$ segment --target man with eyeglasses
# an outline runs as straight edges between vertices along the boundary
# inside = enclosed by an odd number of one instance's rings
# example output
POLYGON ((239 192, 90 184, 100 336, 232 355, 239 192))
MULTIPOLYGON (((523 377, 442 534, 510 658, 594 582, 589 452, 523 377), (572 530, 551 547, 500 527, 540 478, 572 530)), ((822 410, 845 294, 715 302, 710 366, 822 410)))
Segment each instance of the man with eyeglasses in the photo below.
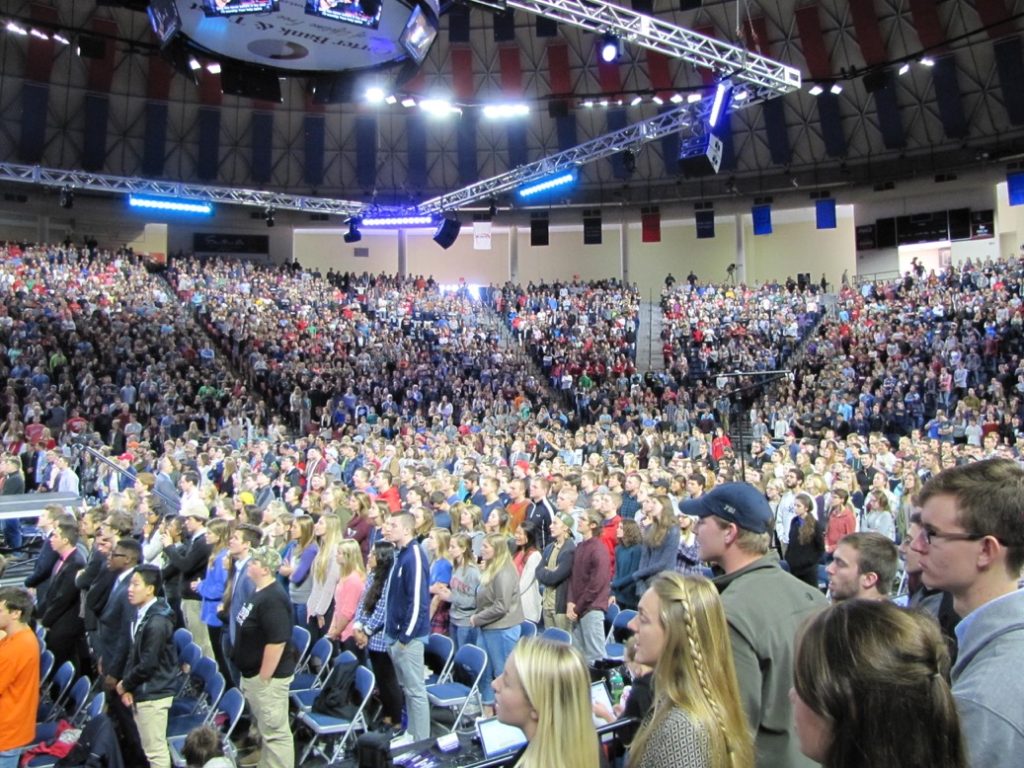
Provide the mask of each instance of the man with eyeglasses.
POLYGON ((1007 768, 1018 765, 1024 748, 1024 711, 1019 700, 1024 677, 1024 591, 1017 591, 1024 559, 1024 469, 1011 460, 990 459, 948 469, 931 478, 921 489, 921 530, 910 546, 918 555, 924 583, 930 588, 951 592, 956 613, 963 617, 956 629, 960 652, 950 675, 973 768, 1007 768))

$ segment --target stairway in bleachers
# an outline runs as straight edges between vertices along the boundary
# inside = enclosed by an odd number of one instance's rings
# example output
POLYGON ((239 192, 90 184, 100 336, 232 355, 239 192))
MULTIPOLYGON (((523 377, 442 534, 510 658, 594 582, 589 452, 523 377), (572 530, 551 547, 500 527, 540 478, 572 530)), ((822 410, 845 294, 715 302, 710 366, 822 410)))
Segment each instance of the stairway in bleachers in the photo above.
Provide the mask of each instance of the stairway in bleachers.
POLYGON ((636 363, 638 370, 642 373, 649 371, 659 371, 664 369, 661 334, 662 330, 662 310, 660 304, 649 302, 641 302, 639 310, 639 326, 637 334, 637 346, 636 363))

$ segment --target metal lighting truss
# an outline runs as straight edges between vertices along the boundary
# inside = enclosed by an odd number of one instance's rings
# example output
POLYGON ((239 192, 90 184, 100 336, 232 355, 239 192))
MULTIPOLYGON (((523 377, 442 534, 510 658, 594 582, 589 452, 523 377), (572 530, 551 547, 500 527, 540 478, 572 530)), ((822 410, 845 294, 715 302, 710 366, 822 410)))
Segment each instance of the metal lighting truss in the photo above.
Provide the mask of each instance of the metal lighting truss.
POLYGON ((603 0, 507 0, 508 6, 597 33, 613 33, 623 40, 711 70, 738 85, 747 85, 753 100, 763 100, 798 90, 802 84, 799 70, 747 50, 603 0))
POLYGON ((505 173, 467 186, 453 192, 422 202, 416 209, 422 213, 438 213, 463 207, 469 203, 490 197, 558 172, 601 159, 622 151, 634 149, 645 143, 685 129, 698 133, 703 130, 704 122, 710 110, 710 100, 706 99, 698 103, 685 105, 596 138, 566 150, 526 165, 520 166, 505 173))
POLYGON ((276 209, 326 213, 347 217, 359 212, 365 205, 360 202, 319 197, 301 196, 247 189, 192 184, 47 168, 41 166, 0 163, 0 180, 63 188, 120 194, 149 194, 157 196, 276 209))

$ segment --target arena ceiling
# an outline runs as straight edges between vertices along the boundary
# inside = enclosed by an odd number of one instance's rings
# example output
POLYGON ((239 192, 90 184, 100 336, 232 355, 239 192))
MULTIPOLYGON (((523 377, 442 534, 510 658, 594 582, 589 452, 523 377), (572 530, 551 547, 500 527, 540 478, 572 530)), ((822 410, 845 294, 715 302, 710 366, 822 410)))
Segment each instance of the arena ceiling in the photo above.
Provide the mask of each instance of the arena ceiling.
MULTIPOLYGON (((706 69, 624 42, 617 63, 599 61, 599 35, 517 10, 497 15, 482 7, 442 6, 438 36, 420 68, 407 63, 395 39, 411 9, 397 0, 384 0, 378 30, 339 29, 337 40, 323 34, 323 21, 301 14, 301 0, 280 0, 293 19, 286 30, 266 15, 254 56, 236 54, 243 26, 256 29, 256 16, 227 24, 188 51, 173 45, 161 56, 142 0, 34 2, 8 0, 0 16, 0 162, 331 197, 386 205, 413 204, 502 173, 672 109, 672 96, 709 92, 715 79, 706 69), (482 118, 481 107, 498 100, 528 103, 530 116, 501 123, 482 118), (425 115, 418 103, 430 97, 449 100, 461 110, 442 119, 425 115), (367 85, 378 85, 397 102, 369 105, 362 97, 367 85), (331 52, 300 55, 297 50, 318 45, 331 52), (247 60, 247 67, 235 67, 223 53, 247 60), (202 68, 188 68, 193 54, 202 68)), ((721 173, 700 178, 682 176, 678 169, 679 135, 670 135, 583 166, 578 188, 562 200, 575 203, 644 203, 867 184, 881 185, 915 175, 943 180, 985 164, 1001 170, 1024 156, 1024 72, 1020 27, 1024 0, 839 0, 752 2, 634 0, 633 9, 797 67, 804 80, 799 90, 730 114, 721 173)), ((195 16, 199 3, 176 0, 184 20, 195 16)))

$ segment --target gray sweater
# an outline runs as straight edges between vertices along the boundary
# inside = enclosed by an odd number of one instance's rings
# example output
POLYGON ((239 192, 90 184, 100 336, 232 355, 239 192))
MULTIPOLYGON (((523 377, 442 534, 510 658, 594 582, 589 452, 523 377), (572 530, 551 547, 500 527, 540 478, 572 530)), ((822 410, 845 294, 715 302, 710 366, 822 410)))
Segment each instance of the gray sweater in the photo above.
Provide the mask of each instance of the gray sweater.
POLYGON ((480 629, 506 629, 521 624, 524 619, 519 593, 519 576, 513 564, 509 562, 489 583, 481 583, 476 596, 476 610, 474 614, 474 625, 480 629))
POLYGON ((470 564, 464 567, 453 570, 449 584, 451 596, 450 622, 457 626, 469 626, 470 617, 475 613, 477 604, 477 592, 480 582, 480 572, 475 564, 470 564))
POLYGON ((1024 657, 1024 591, 1018 591, 992 601, 976 609, 961 621, 956 629, 959 646, 959 655, 951 673, 953 693, 957 703, 972 768, 1009 768, 1019 766, 1024 749, 1024 707, 1021 696, 1024 674, 1021 662, 1024 657))

